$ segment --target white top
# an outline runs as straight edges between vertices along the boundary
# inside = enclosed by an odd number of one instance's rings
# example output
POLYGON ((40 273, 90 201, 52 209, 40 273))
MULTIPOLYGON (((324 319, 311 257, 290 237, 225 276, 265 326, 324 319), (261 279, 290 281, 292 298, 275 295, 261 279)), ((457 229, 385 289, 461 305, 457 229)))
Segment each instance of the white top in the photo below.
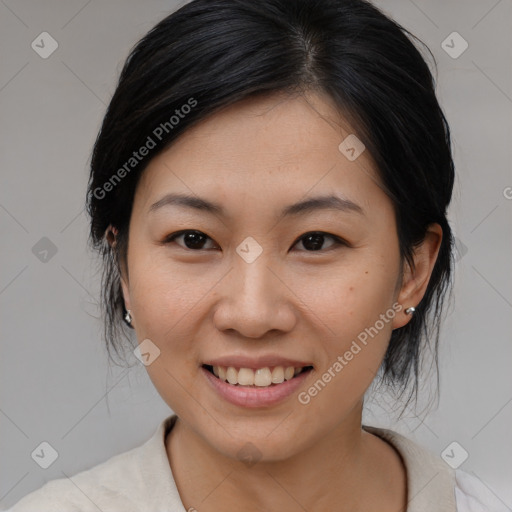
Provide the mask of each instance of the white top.
MULTIPOLYGON (((173 415, 163 420, 152 437, 140 446, 112 457, 106 461, 88 470, 83 471, 70 478, 62 478, 50 481, 17 502, 8 512, 116 512, 187 512, 180 498, 172 473, 165 446, 165 437, 175 424, 177 416, 173 415)), ((407 472, 408 500, 407 512, 511 512, 478 479, 460 470, 454 470, 440 458, 409 439, 394 431, 363 425, 363 429, 382 438, 394 446, 403 458, 407 472)))

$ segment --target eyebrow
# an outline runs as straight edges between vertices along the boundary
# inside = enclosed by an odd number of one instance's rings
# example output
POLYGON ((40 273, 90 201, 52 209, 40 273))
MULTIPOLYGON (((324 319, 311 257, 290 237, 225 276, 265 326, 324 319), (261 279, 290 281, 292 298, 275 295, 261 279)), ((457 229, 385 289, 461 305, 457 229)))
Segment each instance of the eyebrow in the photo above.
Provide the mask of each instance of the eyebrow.
MULTIPOLYGON (((351 212, 365 215, 363 208, 354 202, 347 198, 341 197, 334 195, 326 195, 314 197, 286 206, 279 215, 279 219, 289 216, 303 215, 303 214, 319 210, 338 210, 344 212, 351 212)), ((174 193, 169 193, 150 206, 149 212, 153 212, 165 206, 177 206, 189 208, 205 212, 216 215, 225 216, 225 211, 221 205, 199 197, 174 193)))

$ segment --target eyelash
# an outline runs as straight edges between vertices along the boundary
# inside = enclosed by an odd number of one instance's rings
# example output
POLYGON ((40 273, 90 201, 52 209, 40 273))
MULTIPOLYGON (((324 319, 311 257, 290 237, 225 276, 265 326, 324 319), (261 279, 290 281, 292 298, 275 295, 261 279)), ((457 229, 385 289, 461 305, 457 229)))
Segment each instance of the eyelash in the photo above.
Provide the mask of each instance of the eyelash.
MULTIPOLYGON (((326 238, 331 238, 335 243, 326 249, 314 251, 306 250, 302 252, 317 253, 323 253, 338 248, 338 246, 350 246, 346 241, 339 237, 322 231, 311 231, 303 234, 294 242, 292 247, 309 235, 320 235, 326 238)), ((190 230, 182 230, 168 235, 163 241, 164 244, 169 244, 182 235, 189 233, 193 233, 201 235, 212 241, 210 237, 201 231, 188 229, 190 230)), ((208 249, 191 249, 187 247, 181 246, 180 247, 186 250, 197 252, 204 250, 210 250, 208 249)))

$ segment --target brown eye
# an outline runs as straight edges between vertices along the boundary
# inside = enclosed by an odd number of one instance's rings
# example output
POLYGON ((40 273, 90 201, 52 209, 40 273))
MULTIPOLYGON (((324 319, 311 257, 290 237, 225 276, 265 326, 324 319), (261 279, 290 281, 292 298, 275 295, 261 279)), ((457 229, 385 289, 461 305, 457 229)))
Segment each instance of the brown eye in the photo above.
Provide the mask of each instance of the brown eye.
POLYGON ((212 239, 200 231, 196 230, 183 230, 172 234, 167 237, 166 238, 164 243, 168 244, 178 239, 183 237, 183 243, 179 243, 177 244, 186 249, 195 250, 201 250, 208 249, 204 244, 209 240, 213 241, 212 239))
POLYGON ((324 250, 329 250, 334 247, 340 245, 347 245, 344 241, 338 237, 324 232, 310 232, 301 236, 299 240, 294 244, 294 246, 301 242, 308 252, 314 252, 324 250), (326 239, 330 239, 334 241, 326 248, 321 249, 326 239))

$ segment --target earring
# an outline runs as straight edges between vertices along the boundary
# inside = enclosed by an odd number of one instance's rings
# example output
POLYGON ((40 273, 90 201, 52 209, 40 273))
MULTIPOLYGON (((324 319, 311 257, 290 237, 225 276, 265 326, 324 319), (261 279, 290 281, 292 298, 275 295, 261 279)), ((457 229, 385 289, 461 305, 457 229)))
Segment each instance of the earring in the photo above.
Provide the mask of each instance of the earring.
POLYGON ((411 315, 415 312, 415 308, 414 307, 410 307, 405 310, 405 312, 406 314, 411 315))
POLYGON ((132 321, 131 310, 127 310, 126 314, 124 315, 124 319, 126 322, 131 328, 132 324, 132 321))

